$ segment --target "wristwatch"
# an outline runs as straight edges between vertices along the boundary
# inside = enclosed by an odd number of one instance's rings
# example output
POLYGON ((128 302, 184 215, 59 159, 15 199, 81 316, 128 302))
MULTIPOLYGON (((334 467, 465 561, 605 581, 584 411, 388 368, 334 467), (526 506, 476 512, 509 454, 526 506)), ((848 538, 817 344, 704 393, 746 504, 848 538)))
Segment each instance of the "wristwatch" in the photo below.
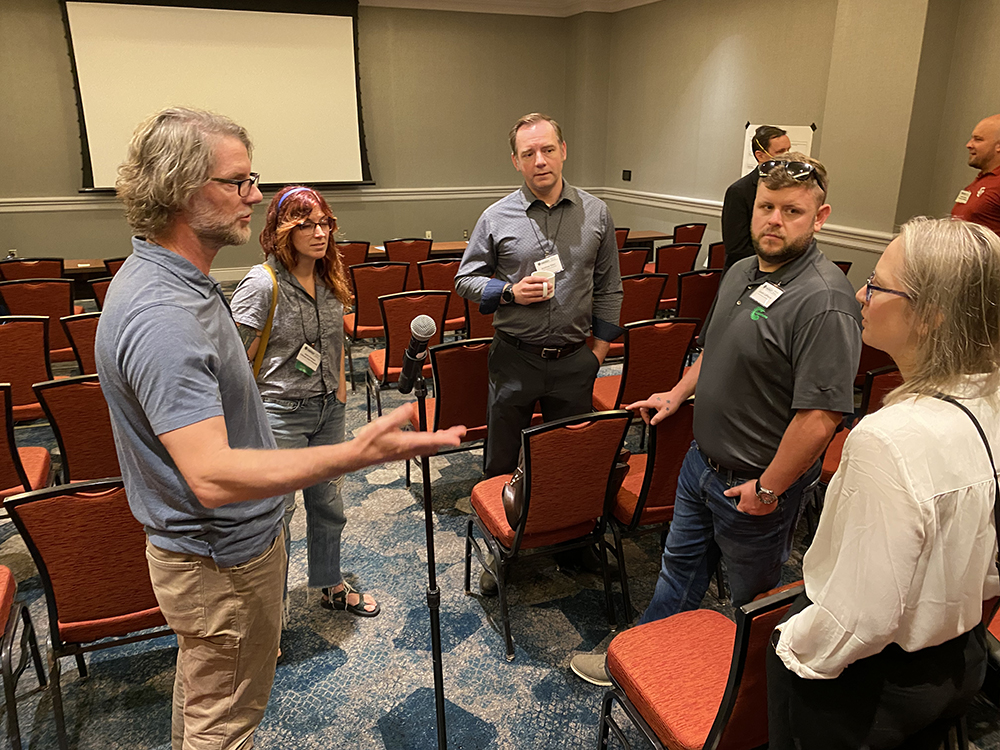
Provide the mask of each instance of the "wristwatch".
POLYGON ((500 298, 502 304, 510 304, 514 302, 514 295, 512 289, 514 285, 510 283, 506 283, 501 292, 500 298))
POLYGON ((755 490, 757 498, 763 505, 770 505, 774 503, 779 499, 779 495, 771 490, 766 489, 762 487, 759 478, 756 480, 755 490))

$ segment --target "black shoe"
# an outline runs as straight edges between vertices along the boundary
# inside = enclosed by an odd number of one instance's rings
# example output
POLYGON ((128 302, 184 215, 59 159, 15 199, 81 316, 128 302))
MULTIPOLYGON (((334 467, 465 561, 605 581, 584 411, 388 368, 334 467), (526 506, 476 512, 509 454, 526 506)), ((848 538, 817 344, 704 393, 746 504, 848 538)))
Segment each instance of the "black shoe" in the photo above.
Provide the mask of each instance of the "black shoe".
MULTIPOLYGON (((480 576, 479 583, 481 595, 488 597, 493 597, 498 595, 498 586, 496 578, 488 572, 484 570, 480 576)), ((485 556, 487 565, 491 570, 495 570, 494 560, 492 554, 487 552, 485 556)))
MULTIPOLYGON (((554 556, 557 563, 561 569, 568 573, 588 572, 597 575, 602 575, 602 571, 600 555, 595 545, 558 553, 554 556)), ((613 557, 608 556, 609 576, 618 576, 619 572, 617 564, 613 557)))

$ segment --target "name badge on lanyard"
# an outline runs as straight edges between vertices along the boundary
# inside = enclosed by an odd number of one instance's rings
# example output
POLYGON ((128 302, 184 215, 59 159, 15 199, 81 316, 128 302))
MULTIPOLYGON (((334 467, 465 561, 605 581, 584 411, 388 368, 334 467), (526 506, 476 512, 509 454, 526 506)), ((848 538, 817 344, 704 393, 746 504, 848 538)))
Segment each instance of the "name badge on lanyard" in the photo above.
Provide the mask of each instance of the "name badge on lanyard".
POLYGON ((321 362, 321 353, 305 342, 302 346, 296 358, 295 369, 309 376, 313 376, 318 369, 321 362))
POLYGON ((765 282, 759 286, 750 296, 751 299, 765 308, 769 308, 784 292, 784 290, 770 282, 765 282))
POLYGON ((561 260, 558 254, 553 254, 535 262, 534 266, 536 271, 547 271, 554 274, 562 271, 563 267, 561 260))

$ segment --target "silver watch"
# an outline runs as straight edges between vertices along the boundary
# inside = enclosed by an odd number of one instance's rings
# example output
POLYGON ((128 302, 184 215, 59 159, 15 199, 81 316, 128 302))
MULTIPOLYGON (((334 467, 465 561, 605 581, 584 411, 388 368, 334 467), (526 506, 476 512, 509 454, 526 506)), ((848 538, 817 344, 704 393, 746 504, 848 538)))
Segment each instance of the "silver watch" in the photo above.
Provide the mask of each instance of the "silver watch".
POLYGON ((771 490, 763 488, 758 477, 755 487, 756 497, 763 505, 770 505, 775 503, 779 499, 779 495, 771 490))

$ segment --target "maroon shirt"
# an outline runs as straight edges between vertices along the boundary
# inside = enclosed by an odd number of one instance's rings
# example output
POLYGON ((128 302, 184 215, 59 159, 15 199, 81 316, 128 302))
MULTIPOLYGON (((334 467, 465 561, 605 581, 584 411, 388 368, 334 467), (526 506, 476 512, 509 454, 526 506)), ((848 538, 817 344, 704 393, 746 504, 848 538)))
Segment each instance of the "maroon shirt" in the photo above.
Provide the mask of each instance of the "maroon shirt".
POLYGON ((980 173, 975 180, 960 193, 951 211, 952 216, 985 226, 1000 234, 1000 167, 990 172, 980 173), (967 199, 964 203, 959 201, 968 193, 967 199))

